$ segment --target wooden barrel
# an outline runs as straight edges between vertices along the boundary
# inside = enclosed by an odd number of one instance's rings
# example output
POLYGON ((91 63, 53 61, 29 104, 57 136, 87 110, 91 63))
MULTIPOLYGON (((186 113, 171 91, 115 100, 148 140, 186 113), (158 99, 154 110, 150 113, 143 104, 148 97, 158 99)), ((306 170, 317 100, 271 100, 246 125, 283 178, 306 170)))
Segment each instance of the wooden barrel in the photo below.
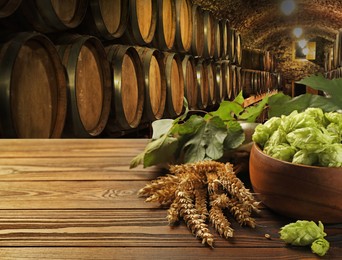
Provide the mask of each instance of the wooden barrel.
POLYGON ((165 55, 164 59, 166 80, 166 87, 167 91, 166 100, 166 108, 165 115, 169 117, 176 117, 180 115, 183 111, 184 91, 184 79, 182 66, 182 62, 179 54, 175 53, 164 53, 165 55))
POLYGON ((196 62, 196 76, 197 82, 198 100, 197 105, 199 109, 204 109, 208 106, 209 100, 209 83, 208 72, 208 68, 205 63, 205 59, 197 59, 196 62))
POLYGON ((176 32, 176 4, 175 0, 157 0, 157 21, 156 32, 152 44, 155 47, 161 50, 167 51, 172 49, 174 45, 176 32))
POLYGON ((266 87, 267 81, 267 72, 265 71, 261 71, 259 72, 260 74, 260 94, 267 92, 266 89, 268 88, 266 87))
POLYGON ((238 83, 237 66, 232 64, 230 66, 231 73, 232 87, 232 97, 230 98, 234 99, 238 95, 239 91, 238 87, 238 83))
POLYGON ((235 35, 235 45, 234 43, 235 49, 235 63, 240 66, 242 61, 242 48, 241 35, 240 33, 236 31, 234 35, 235 35))
POLYGON ((22 1, 21 8, 25 17, 35 30, 45 33, 63 31, 73 28, 76 28, 82 21, 86 13, 88 2, 88 0, 33 0, 31 1, 22 1))
POLYGON ((261 71, 256 71, 254 74, 254 81, 253 85, 254 87, 254 91, 255 95, 260 95, 262 93, 261 90, 261 71))
POLYGON ((143 119, 147 121, 153 121, 162 118, 164 112, 166 99, 166 82, 164 60, 164 56, 159 50, 155 49, 146 48, 140 47, 135 47, 138 51, 143 68, 144 78, 144 87, 145 91, 144 94, 145 98, 144 102, 143 119))
POLYGON ((199 107, 197 107, 198 97, 198 90, 196 84, 196 71, 195 62, 193 56, 189 55, 185 55, 182 61, 182 65, 184 80, 184 95, 188 102, 189 108, 191 109, 195 109, 199 107))
POLYGON ((203 65, 205 68, 207 76, 208 86, 208 106, 214 106, 217 104, 216 97, 216 93, 215 68, 215 64, 212 60, 208 59, 210 60, 205 60, 203 61, 203 65))
POLYGON ((283 78, 281 74, 282 73, 274 73, 274 74, 276 78, 276 84, 274 84, 276 90, 277 90, 281 91, 283 88, 283 78))
POLYGON ((207 58, 211 58, 214 56, 215 48, 215 27, 214 22, 215 24, 214 18, 211 12, 207 10, 205 10, 203 14, 204 24, 204 46, 203 57, 207 58))
POLYGON ((84 18, 82 23, 80 27, 80 31, 85 34, 90 34, 105 40, 112 40, 121 37, 125 31, 127 27, 129 12, 129 1, 125 0, 116 0, 112 1, 104 0, 89 0, 89 4, 86 17, 84 18))
POLYGON ((8 138, 57 138, 61 136, 65 122, 67 101, 67 96, 66 89, 67 81, 63 66, 57 51, 53 43, 44 35, 37 33, 19 33, 0 46, 0 110, 1 112, 0 123, 3 127, 1 136, 8 138))
POLYGON ((241 72, 241 68, 240 66, 236 66, 236 72, 237 80, 236 78, 237 90, 237 94, 241 94, 240 93, 242 90, 242 85, 241 72))
POLYGON ((191 47, 192 35, 193 26, 192 25, 192 10, 191 1, 189 0, 176 0, 176 30, 175 49, 179 52, 187 52, 189 51, 191 47))
POLYGON ((271 73, 267 71, 265 71, 263 72, 263 76, 264 80, 263 78, 264 84, 263 93, 267 93, 271 91, 272 89, 272 84, 271 73))
POLYGON ((119 130, 136 128, 141 121, 144 103, 144 79, 141 61, 138 53, 134 47, 121 45, 113 45, 106 47, 107 58, 111 64, 112 70, 112 78, 113 96, 111 104, 111 113, 106 127, 106 131, 111 132, 115 132, 119 130))
POLYGON ((21 4, 22 0, 0 0, 0 18, 4 18, 9 16, 15 12, 21 4))
POLYGON ((228 59, 229 59, 229 21, 226 19, 222 19, 218 21, 220 22, 219 23, 221 34, 221 38, 222 52, 221 57, 223 60, 228 59))
POLYGON ((216 63, 221 65, 222 75, 222 90, 221 99, 223 100, 227 98, 230 99, 230 98, 232 94, 231 77, 231 73, 230 69, 229 62, 228 60, 223 60, 216 63))
POLYGON ((68 77, 68 104, 66 126, 64 132, 64 136, 83 137, 90 137, 97 136, 102 133, 107 123, 110 110, 111 98, 111 76, 109 63, 106 59, 106 55, 105 50, 100 40, 92 36, 68 35, 64 37, 60 37, 56 43, 59 54, 66 69, 68 77))
POLYGON ((229 59, 231 63, 235 63, 236 61, 236 50, 235 43, 236 45, 235 36, 236 32, 235 28, 230 27, 229 30, 229 59))
POLYGON ((263 70, 264 63, 263 65, 262 51, 253 49, 244 49, 242 50, 243 54, 243 57, 241 65, 244 69, 257 70, 263 70))
POLYGON ((216 63, 215 66, 215 84, 216 82, 215 91, 215 98, 218 104, 222 102, 224 99, 225 98, 224 93, 224 73, 222 67, 220 63, 216 63))
POLYGON ((133 44, 142 45, 146 45, 151 43, 154 37, 156 29, 157 19, 157 1, 153 0, 129 0, 130 6, 129 24, 122 40, 126 43, 133 44))
POLYGON ((254 72, 253 70, 243 69, 241 71, 241 83, 242 87, 243 95, 245 98, 252 96, 254 93, 253 85, 254 83, 254 72))
POLYGON ((272 72, 268 72, 267 79, 267 88, 268 92, 269 92, 275 89, 276 84, 273 84, 272 76, 273 74, 272 72))
POLYGON ((199 56, 200 58, 203 54, 204 46, 204 26, 203 21, 204 23, 203 16, 203 12, 201 8, 197 5, 193 5, 192 8, 192 23, 193 27, 192 36, 191 53, 195 56, 199 56))
POLYGON ((214 20, 214 57, 216 60, 220 60, 222 58, 223 50, 222 33, 222 28, 219 22, 219 20, 215 19, 214 20))

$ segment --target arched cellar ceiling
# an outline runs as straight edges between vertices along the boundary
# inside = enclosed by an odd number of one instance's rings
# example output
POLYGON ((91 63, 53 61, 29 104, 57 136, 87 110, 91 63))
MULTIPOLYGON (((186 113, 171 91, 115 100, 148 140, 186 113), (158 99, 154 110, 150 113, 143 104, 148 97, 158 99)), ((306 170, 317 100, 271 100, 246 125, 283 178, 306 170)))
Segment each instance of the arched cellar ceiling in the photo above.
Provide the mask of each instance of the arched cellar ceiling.
POLYGON ((274 49, 281 42, 285 44, 291 41, 292 31, 296 26, 302 26, 305 36, 313 38, 319 37, 331 42, 335 41, 335 35, 342 26, 342 0, 332 1, 334 0, 295 0, 296 6, 296 10, 289 16, 283 15, 280 9, 281 0, 193 0, 193 3, 202 6, 202 8, 211 10, 217 17, 226 18, 230 21, 231 26, 235 28, 241 33, 244 46, 259 49, 274 49))

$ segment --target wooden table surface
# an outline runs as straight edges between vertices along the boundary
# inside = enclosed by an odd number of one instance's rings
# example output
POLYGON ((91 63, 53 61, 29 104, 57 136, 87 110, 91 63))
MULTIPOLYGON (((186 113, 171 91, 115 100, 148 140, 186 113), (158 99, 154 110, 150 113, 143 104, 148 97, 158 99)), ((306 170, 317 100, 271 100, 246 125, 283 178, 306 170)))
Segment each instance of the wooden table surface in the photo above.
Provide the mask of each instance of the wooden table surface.
POLYGON ((279 228, 291 221, 264 208, 256 218, 258 226, 254 229, 240 226, 232 220, 232 225, 235 230, 234 238, 227 240, 223 239, 212 229, 215 238, 214 249, 204 245, 189 232, 183 222, 174 227, 168 226, 166 219, 166 210, 155 203, 145 203, 144 199, 137 197, 137 191, 150 181, 161 175, 161 170, 153 167, 145 169, 140 167, 130 170, 128 166, 131 159, 143 149, 149 140, 143 139, 78 139, 37 140, 1 139, 0 144, 0 260, 17 259, 190 259, 342 259, 342 225, 326 225, 327 238, 331 244, 331 248, 325 257, 320 258, 310 252, 310 248, 294 247, 286 246, 278 237, 279 228), (265 234, 269 234, 271 239, 265 238, 265 234))

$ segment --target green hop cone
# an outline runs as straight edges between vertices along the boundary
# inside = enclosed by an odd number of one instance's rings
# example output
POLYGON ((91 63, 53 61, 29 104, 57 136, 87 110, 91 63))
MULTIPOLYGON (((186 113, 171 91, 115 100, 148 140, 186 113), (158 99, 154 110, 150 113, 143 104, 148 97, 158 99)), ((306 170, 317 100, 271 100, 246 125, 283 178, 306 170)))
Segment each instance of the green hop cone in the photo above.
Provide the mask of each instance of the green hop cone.
POLYGON ((323 225, 319 220, 319 225, 317 226, 315 222, 311 221, 302 220, 298 220, 297 222, 286 225, 280 229, 280 238, 287 243, 290 244, 298 246, 305 246, 310 245, 316 240, 320 238, 322 238, 327 235, 325 234, 323 225))
POLYGON ((320 256, 324 256, 328 250, 329 250, 330 246, 329 242, 325 239, 323 238, 319 238, 312 243, 311 248, 312 252, 320 256))

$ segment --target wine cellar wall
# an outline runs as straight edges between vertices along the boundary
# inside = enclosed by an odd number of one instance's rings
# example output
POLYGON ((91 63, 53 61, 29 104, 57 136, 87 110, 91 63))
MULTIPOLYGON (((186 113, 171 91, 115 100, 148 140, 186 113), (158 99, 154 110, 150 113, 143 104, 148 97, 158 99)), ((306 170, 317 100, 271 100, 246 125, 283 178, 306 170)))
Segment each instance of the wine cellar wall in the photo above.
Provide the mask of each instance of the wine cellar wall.
POLYGON ((219 19, 209 11, 204 9, 188 0, 129 0, 116 1, 94 0, 62 1, 9 0, 0 2, 0 28, 1 32, 0 57, 0 138, 72 138, 105 137, 120 136, 143 127, 149 126, 152 121, 164 118, 175 118, 184 111, 184 97, 191 110, 215 110, 223 100, 232 100, 242 91, 245 98, 266 93, 281 88, 281 76, 276 70, 276 59, 270 52, 243 48, 243 40, 240 33, 232 27, 227 19, 219 19))

